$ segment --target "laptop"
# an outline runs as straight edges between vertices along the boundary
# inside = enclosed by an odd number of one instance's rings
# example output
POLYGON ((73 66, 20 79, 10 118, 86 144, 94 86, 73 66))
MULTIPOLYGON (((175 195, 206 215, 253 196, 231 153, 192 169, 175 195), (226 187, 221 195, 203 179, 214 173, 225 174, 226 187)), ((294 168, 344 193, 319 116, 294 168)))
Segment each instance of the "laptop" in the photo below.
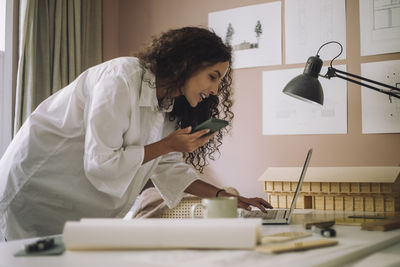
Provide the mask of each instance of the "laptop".
POLYGON ((309 164, 312 153, 312 149, 309 149, 301 174, 299 178, 299 181, 297 185, 291 205, 289 209, 268 209, 266 214, 260 210, 250 211, 244 212, 243 217, 255 217, 262 218, 262 224, 290 224, 291 219, 301 187, 303 181, 309 164))

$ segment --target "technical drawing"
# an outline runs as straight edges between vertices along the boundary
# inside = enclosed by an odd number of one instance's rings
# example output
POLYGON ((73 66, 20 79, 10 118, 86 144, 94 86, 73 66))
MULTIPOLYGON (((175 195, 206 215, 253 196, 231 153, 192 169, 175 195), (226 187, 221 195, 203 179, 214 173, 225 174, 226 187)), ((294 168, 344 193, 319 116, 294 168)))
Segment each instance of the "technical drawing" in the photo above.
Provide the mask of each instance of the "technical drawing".
POLYGON ((400 0, 374 0, 373 3, 374 30, 377 30, 385 28, 400 27, 400 0))
POLYGON ((361 56, 373 55, 400 52, 400 0, 364 0, 359 2, 360 16, 360 30, 361 52, 361 56))
POLYGON ((260 21, 261 20, 257 20, 254 30, 256 38, 257 41, 252 43, 247 41, 244 41, 238 44, 232 44, 233 35, 235 32, 234 27, 233 29, 232 23, 229 23, 226 32, 225 43, 231 45, 235 51, 240 50, 252 49, 259 48, 260 44, 260 40, 262 35, 262 25, 260 21))
POLYGON ((282 62, 281 29, 281 1, 276 1, 269 3, 247 6, 209 13, 208 20, 208 26, 228 44, 232 46, 234 52, 233 61, 233 69, 272 65, 278 65, 282 62))
MULTIPOLYGON (((362 88, 362 119, 363 133, 396 133, 400 132, 400 99, 388 96, 374 91, 367 88, 362 88)), ((400 88, 400 60, 395 60, 393 61, 389 61, 365 63, 361 65, 362 72, 362 76, 393 86, 400 88)))
MULTIPOLYGON (((290 0, 292 1, 285 1, 285 56, 285 64, 305 63, 310 55, 314 55, 322 44, 334 40, 344 44, 344 50, 339 59, 346 59, 346 12, 344 0, 290 0)), ((327 46, 324 50, 321 56, 324 60, 330 60, 338 54, 337 46, 327 46)))

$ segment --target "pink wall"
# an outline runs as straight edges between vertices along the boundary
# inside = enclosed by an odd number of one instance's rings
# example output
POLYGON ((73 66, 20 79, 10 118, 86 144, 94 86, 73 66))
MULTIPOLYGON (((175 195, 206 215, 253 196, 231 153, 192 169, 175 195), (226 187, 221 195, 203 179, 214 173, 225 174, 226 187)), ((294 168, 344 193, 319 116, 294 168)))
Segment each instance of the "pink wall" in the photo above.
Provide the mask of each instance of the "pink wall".
POLYGON ((119 56, 119 48, 118 46, 119 40, 118 41, 120 29, 119 26, 119 1, 104 0, 103 3, 103 58, 105 61, 119 56))
MULTIPOLYGON (((361 134, 361 108, 360 87, 354 84, 348 84, 348 134, 342 135, 307 135, 285 136, 262 136, 262 71, 299 67, 303 68, 304 64, 290 65, 283 64, 278 66, 261 67, 236 70, 234 74, 234 107, 235 117, 231 135, 225 138, 221 157, 210 165, 203 176, 205 180, 220 186, 235 186, 243 195, 254 196, 265 196, 262 183, 256 180, 268 166, 302 166, 308 147, 313 147, 314 151, 310 166, 400 166, 400 134, 373 134, 365 135, 361 134)), ((104 56, 105 60, 118 56, 124 56, 138 50, 140 46, 148 41, 150 36, 171 28, 186 26, 207 26, 208 13, 231 8, 268 2, 259 0, 145 0, 104 0, 104 56)), ((400 53, 365 57, 360 57, 360 46, 358 0, 346 0, 347 18, 347 59, 341 62, 347 64, 347 70, 352 73, 361 73, 360 63, 375 61, 400 59, 400 53)))

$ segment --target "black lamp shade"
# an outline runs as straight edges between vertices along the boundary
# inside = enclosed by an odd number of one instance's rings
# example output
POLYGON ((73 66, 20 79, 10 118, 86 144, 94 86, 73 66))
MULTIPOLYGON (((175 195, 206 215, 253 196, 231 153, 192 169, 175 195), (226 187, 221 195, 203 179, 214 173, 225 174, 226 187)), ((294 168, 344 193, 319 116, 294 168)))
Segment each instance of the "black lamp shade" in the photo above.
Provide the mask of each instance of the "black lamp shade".
POLYGON ((322 61, 318 56, 309 58, 305 67, 303 74, 299 75, 291 80, 285 87, 283 90, 283 93, 307 102, 316 103, 323 105, 324 97, 322 87, 318 79, 318 75, 322 67, 322 61))
POLYGON ((294 78, 287 84, 283 90, 283 93, 304 101, 308 102, 317 103, 323 106, 324 97, 322 87, 318 79, 311 76, 307 74, 301 74, 294 78))

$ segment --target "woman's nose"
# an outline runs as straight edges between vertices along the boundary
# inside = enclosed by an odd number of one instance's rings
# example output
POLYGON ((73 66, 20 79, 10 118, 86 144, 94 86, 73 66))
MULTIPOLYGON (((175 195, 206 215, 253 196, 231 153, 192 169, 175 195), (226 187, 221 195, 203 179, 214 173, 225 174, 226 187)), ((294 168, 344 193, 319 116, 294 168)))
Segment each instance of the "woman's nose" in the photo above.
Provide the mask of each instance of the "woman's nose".
POLYGON ((211 87, 210 94, 215 95, 217 95, 218 89, 218 85, 216 86, 211 87))

